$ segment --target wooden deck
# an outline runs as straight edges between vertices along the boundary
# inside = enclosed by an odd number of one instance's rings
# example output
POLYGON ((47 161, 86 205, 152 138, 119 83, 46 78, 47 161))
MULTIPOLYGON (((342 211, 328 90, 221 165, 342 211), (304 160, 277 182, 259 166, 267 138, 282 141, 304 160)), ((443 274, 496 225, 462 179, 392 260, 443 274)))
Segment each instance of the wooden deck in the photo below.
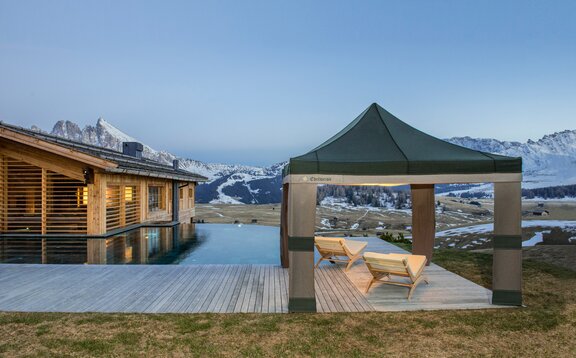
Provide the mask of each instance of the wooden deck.
MULTIPOLYGON (((67 312, 133 312, 156 313, 240 312, 283 313, 288 311, 287 291, 288 281, 288 271, 276 265, 195 265, 189 266, 163 265, 117 265, 0 265, 0 311, 67 312)), ((321 312, 348 312, 373 311, 372 307, 338 267, 327 267, 316 271, 317 309, 321 312)))
MULTIPOLYGON (((159 313, 240 312, 287 313, 288 270, 274 265, 194 265, 188 266, 166 265, 58 265, 0 264, 0 311, 67 312, 128 312, 159 313)), ((422 284, 415 290, 412 299, 407 301, 407 288, 375 283, 367 295, 363 293, 370 276, 361 259, 346 273, 342 270, 343 266, 324 262, 316 271, 315 280, 318 312, 404 311, 409 310, 497 308, 490 304, 491 291, 433 264, 427 267, 424 274, 431 284, 422 284)), ((376 238, 359 238, 355 240, 368 241, 367 251, 400 253, 405 251, 376 238)))

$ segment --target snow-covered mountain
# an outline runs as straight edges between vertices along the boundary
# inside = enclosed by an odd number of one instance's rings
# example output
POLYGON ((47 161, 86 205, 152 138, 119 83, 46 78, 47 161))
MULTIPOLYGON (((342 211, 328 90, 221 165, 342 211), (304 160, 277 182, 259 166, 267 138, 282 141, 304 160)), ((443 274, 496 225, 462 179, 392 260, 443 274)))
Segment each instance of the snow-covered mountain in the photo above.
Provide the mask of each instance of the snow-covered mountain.
MULTIPOLYGON (((178 158, 169 152, 156 150, 145 144, 143 156, 170 165, 174 159, 179 159, 181 168, 207 177, 210 181, 197 187, 197 201, 203 203, 278 203, 281 199, 281 175, 285 162, 266 167, 210 163, 184 158, 178 158)), ((494 139, 459 137, 445 139, 455 144, 487 152, 511 156, 519 156, 523 158, 524 177, 523 188, 537 188, 576 184, 576 130, 562 132, 546 135, 537 141, 530 140, 526 143, 502 141, 494 139)), ((121 151, 123 141, 139 141, 125 133, 100 117, 95 126, 87 126, 81 129, 76 123, 68 121, 60 121, 55 124, 51 134, 78 141, 121 151)), ((444 186, 438 189, 445 192, 490 191, 490 186, 463 185, 451 187, 444 186)), ((33 130, 41 130, 34 126, 33 130)))
POLYGON ((576 184, 576 130, 567 130, 547 135, 536 141, 529 140, 525 143, 502 141, 494 139, 462 137, 457 137, 446 139, 452 143, 481 151, 523 158, 523 172, 524 178, 523 187, 528 189, 535 188, 576 184))

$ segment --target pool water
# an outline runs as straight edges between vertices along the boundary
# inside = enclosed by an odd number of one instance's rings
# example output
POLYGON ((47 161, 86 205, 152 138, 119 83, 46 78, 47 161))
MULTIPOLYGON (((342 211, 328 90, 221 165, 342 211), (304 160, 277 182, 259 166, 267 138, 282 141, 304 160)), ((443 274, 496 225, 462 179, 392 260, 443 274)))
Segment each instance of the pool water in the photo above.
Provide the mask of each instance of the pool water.
POLYGON ((67 238, 26 238, 4 237, 0 238, 0 263, 71 264, 176 264, 180 265, 203 264, 280 264, 279 251, 279 227, 235 224, 181 224, 173 227, 145 227, 125 232, 105 239, 67 238))
POLYGON ((209 224, 196 224, 196 240, 192 247, 181 255, 177 263, 182 265, 193 264, 280 264, 279 238, 280 232, 278 227, 251 225, 209 224))

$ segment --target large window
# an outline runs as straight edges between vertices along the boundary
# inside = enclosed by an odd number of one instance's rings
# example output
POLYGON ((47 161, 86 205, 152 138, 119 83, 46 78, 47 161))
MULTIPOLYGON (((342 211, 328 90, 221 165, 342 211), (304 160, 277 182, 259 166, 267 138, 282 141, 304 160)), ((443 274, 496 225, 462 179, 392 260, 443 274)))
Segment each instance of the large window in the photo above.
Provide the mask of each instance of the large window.
POLYGON ((118 228, 123 226, 122 222, 121 213, 121 189, 120 185, 114 184, 107 184, 106 193, 106 229, 107 231, 118 228))
POLYGON ((107 231, 130 225, 136 224, 140 222, 140 200, 139 187, 136 185, 130 185, 108 184, 106 192, 106 227, 107 231))
POLYGON ((139 187, 135 185, 128 185, 124 187, 124 195, 125 217, 125 224, 129 225, 141 222, 140 221, 140 198, 139 187))
POLYGON ((164 210, 166 208, 165 203, 165 186, 148 186, 148 211, 152 212, 160 210, 164 210))

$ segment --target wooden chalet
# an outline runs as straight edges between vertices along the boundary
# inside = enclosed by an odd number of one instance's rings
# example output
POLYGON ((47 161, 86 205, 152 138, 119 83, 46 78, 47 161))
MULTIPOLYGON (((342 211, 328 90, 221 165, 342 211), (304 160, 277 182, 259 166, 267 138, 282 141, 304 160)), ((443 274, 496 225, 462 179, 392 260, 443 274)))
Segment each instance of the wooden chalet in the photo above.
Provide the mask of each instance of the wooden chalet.
POLYGON ((142 157, 143 145, 135 142, 123 143, 123 153, 77 142, 0 122, 0 235, 42 235, 105 236, 136 227, 157 224, 175 224, 179 222, 190 222, 195 215, 195 186, 207 178, 179 169, 177 160, 173 166, 164 165, 142 157))

